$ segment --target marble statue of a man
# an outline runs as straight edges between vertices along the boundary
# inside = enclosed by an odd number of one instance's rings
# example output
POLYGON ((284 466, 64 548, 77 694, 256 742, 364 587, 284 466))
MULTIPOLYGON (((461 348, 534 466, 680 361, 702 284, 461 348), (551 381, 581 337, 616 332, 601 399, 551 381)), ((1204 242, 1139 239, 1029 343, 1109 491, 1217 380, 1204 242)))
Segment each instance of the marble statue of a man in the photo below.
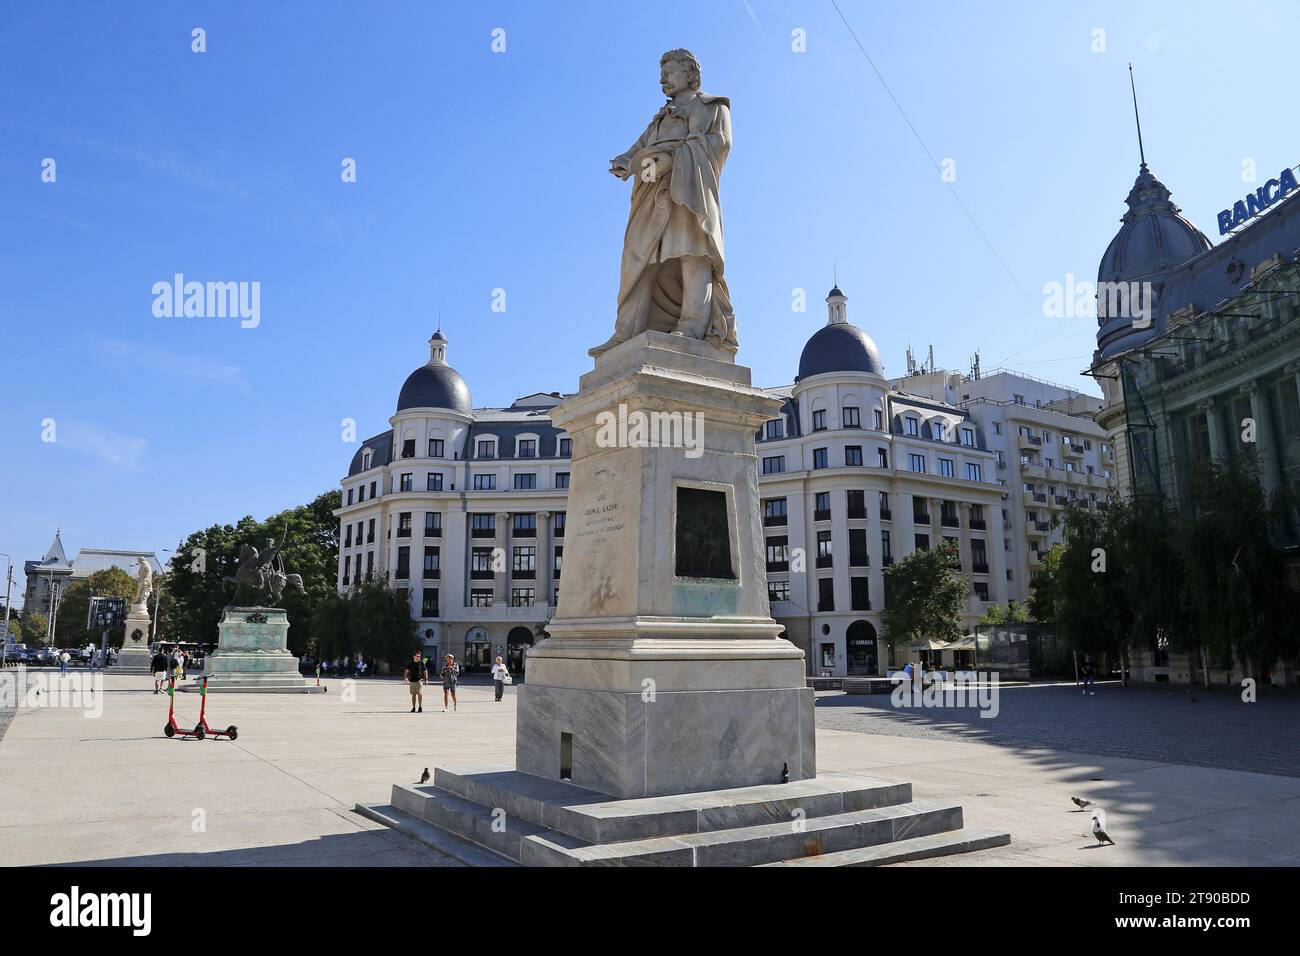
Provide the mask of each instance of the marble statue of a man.
POLYGON ((132 605, 136 607, 144 607, 153 589, 152 584, 153 572, 146 558, 138 558, 137 581, 137 589, 132 605))
POLYGON ((668 100, 633 145, 611 161, 610 172, 622 180, 635 179, 623 248, 616 325, 612 338, 589 352, 595 356, 647 330, 668 332, 705 340, 716 347, 734 351, 737 347, 735 319, 724 275, 723 228, 718 184, 732 141, 729 99, 700 91, 700 66, 692 53, 679 48, 661 56, 661 87, 668 100))

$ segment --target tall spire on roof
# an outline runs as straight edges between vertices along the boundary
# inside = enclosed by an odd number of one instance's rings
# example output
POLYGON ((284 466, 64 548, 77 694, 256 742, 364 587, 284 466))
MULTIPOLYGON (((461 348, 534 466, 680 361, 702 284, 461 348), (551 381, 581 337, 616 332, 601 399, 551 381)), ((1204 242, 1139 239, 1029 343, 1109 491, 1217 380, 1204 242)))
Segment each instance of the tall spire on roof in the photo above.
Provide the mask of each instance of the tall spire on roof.
POLYGON ((1131 88, 1134 106, 1135 117, 1140 155, 1141 169, 1145 171, 1147 167, 1145 159, 1140 122, 1140 117, 1136 95, 1134 75, 1131 61, 1129 67, 1131 88))

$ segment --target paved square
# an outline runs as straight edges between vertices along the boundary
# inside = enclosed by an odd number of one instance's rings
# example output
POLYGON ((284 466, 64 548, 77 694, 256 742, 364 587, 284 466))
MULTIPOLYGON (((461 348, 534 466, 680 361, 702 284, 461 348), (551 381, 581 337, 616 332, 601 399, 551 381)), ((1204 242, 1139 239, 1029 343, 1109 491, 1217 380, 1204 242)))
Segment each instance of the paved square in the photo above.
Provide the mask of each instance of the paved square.
MULTIPOLYGON (((6 864, 245 865, 457 865, 436 851, 352 813, 355 803, 386 803, 393 781, 416 781, 422 769, 444 761, 498 763, 513 760, 516 690, 496 704, 490 685, 462 685, 460 711, 442 713, 440 687, 428 688, 425 713, 412 715, 403 683, 375 678, 355 682, 355 700, 345 701, 336 679, 326 695, 211 695, 209 722, 240 727, 238 741, 165 739, 166 695, 154 696, 145 677, 106 677, 102 717, 88 720, 79 710, 50 708, 18 709, 0 743, 0 801, 11 810, 0 824, 0 860, 6 864)), ((1142 755, 1104 755, 1011 739, 1032 694, 1066 695, 1065 690, 1030 688, 1002 694, 1003 715, 995 720, 902 718, 878 712, 884 698, 820 699, 819 724, 852 720, 857 710, 883 727, 886 720, 912 735, 818 729, 820 769, 868 772, 913 781, 917 798, 959 800, 969 825, 1010 831, 1009 847, 912 865, 1039 865, 1300 864, 1300 778, 1177 764, 1142 755), (1071 794, 1096 800, 1107 809, 1107 829, 1119 846, 1094 849, 1086 814, 1073 812, 1071 794)), ((1031 726, 1044 733, 1062 722, 1079 725, 1065 745, 1092 741, 1089 719, 1120 721, 1127 707, 1159 707, 1152 695, 1119 705, 1101 690, 1096 711, 1053 717, 1047 696, 1033 706, 1047 708, 1031 726)), ((1198 718, 1174 716, 1180 734, 1195 738, 1220 719, 1212 704, 1198 718)), ((177 695, 178 718, 183 725, 196 719, 198 697, 177 695)), ((1107 736, 1119 727, 1102 722, 1107 736)), ((1231 737, 1219 749, 1232 753, 1231 737)))

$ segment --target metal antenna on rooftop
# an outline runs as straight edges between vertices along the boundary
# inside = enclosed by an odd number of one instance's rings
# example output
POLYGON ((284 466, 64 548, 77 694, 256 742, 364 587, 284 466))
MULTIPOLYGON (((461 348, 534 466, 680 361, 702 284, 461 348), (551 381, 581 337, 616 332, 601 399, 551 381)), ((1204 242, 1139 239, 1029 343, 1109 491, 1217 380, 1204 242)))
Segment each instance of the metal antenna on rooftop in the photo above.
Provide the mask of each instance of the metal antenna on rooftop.
POLYGON ((1141 163, 1141 168, 1145 170, 1147 165, 1145 159, 1140 122, 1140 117, 1136 95, 1134 76, 1132 66, 1130 61, 1129 67, 1131 87, 1134 105, 1135 119, 1137 130, 1141 163))

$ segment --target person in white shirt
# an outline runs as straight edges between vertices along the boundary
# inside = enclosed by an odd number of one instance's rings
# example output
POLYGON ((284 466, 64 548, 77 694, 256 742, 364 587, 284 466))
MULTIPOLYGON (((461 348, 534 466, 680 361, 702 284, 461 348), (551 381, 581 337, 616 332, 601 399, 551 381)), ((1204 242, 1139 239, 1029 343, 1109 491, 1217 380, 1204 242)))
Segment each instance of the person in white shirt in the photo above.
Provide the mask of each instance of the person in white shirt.
POLYGON ((505 683, 510 676, 507 666, 505 665, 501 656, 497 656, 491 669, 491 673, 495 686, 495 699, 498 703, 502 700, 505 683))

